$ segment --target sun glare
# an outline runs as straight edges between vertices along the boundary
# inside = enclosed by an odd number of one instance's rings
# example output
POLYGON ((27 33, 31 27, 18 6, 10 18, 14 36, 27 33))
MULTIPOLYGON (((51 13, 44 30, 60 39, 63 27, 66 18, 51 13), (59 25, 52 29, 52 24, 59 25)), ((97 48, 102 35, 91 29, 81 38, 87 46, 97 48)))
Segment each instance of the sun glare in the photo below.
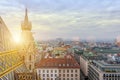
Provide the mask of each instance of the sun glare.
POLYGON ((16 43, 20 43, 21 39, 20 41, 20 36, 16 35, 14 35, 14 40, 16 43))

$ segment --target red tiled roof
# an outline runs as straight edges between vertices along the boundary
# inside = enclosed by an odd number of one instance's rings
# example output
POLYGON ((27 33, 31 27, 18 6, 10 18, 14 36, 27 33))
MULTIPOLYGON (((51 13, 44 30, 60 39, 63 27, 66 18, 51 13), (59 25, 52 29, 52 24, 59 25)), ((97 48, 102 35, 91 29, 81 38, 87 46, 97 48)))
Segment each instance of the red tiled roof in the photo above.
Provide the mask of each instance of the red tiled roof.
POLYGON ((80 66, 77 62, 73 57, 72 55, 67 55, 63 58, 45 58, 40 61, 40 62, 36 64, 36 68, 80 68, 80 66))

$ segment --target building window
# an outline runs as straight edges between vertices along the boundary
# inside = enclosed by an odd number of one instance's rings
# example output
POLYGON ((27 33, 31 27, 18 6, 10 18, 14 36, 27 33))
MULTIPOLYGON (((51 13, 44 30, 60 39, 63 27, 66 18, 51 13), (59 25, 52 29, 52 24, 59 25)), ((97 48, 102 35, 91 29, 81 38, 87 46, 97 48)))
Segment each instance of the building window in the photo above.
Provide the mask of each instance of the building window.
POLYGON ((69 73, 69 70, 67 70, 67 73, 69 73))
POLYGON ((77 73, 77 70, 74 71, 77 73))
POLYGON ((73 70, 70 71, 73 73, 73 70))
POLYGON ((59 77, 61 77, 61 74, 59 74, 59 77))
POLYGON ((45 77, 45 74, 43 74, 43 77, 45 77))
POLYGON ((49 73, 49 70, 47 70, 47 73, 49 73))
POLYGON ((67 74, 67 77, 69 77, 69 74, 67 74))
POLYGON ((39 70, 39 73, 41 73, 41 70, 39 70))
POLYGON ((53 73, 53 70, 51 70, 51 73, 53 73))
POLYGON ((75 74, 75 77, 77 77, 77 74, 75 74))
POLYGON ((47 74, 47 77, 49 77, 49 74, 47 74))
POLYGON ((55 74, 55 77, 57 77, 57 74, 55 74))
POLYGON ((43 74, 45 71, 46 70, 43 70, 43 74))
POLYGON ((61 66, 61 64, 58 65, 61 66))
POLYGON ((73 77, 73 74, 71 74, 71 77, 73 77))
POLYGON ((66 65, 69 66, 69 64, 66 65))

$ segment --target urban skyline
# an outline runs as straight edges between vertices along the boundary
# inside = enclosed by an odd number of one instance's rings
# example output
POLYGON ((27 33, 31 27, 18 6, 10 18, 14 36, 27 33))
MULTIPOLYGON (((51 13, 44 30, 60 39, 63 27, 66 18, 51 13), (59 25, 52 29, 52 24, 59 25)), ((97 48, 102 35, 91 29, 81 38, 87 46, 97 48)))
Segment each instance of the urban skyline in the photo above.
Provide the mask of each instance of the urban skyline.
POLYGON ((32 1, 30 0, 30 2, 21 0, 22 1, 13 0, 11 3, 10 0, 5 0, 0 2, 0 10, 1 8, 0 17, 0 80, 120 80, 120 40, 119 31, 119 16, 118 11, 114 12, 119 6, 115 2, 113 3, 109 1, 104 0, 99 3, 99 0, 88 2, 82 1, 75 1, 71 0, 68 2, 62 0, 57 1, 53 0, 50 2, 49 0, 39 1, 38 0, 32 1), (87 4, 87 6, 83 5, 87 4), (111 42, 110 40, 114 40, 111 42), (40 7, 41 4, 41 9, 40 7), (81 13, 80 11, 81 8, 81 13))

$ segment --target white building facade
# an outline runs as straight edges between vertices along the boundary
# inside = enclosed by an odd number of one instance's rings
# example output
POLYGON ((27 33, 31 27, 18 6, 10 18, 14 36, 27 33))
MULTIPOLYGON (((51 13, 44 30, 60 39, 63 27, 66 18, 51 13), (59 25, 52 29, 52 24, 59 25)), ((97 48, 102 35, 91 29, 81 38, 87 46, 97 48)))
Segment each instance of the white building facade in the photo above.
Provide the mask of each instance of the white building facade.
POLYGON ((43 69, 37 69, 37 72, 38 80, 42 79, 43 80, 57 80, 55 79, 64 80, 80 80, 80 75, 79 77, 80 72, 79 69, 71 69, 73 68, 67 69, 59 69, 55 68, 57 69, 50 68, 52 69, 47 69, 41 68, 43 69))
POLYGON ((71 59, 63 58, 49 58, 49 59, 47 58, 40 61, 41 62, 37 64, 36 69, 37 76, 38 80, 41 80, 39 79, 44 80, 80 80, 80 67, 78 63, 71 57, 71 59))
POLYGON ((81 70, 83 72, 85 76, 88 76, 88 64, 89 64, 88 60, 83 57, 85 56, 80 56, 80 60, 81 70))

